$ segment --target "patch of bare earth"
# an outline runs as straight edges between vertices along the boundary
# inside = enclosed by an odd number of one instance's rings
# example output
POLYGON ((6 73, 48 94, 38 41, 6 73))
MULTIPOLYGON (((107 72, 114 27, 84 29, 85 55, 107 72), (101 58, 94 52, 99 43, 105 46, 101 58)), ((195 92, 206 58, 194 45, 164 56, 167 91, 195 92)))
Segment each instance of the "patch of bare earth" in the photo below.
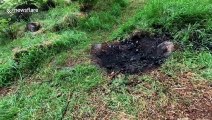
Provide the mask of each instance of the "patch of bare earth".
MULTIPOLYGON (((93 113, 86 115, 82 118, 91 119, 97 119, 97 120, 101 119, 105 120, 116 119, 124 120, 143 119, 152 119, 159 120, 157 119, 180 120, 211 120, 212 116, 212 88, 209 82, 199 77, 195 73, 189 72, 180 74, 176 77, 171 77, 165 74, 158 70, 156 70, 151 72, 145 73, 152 77, 158 83, 156 83, 159 90, 154 90, 153 84, 146 82, 142 80, 138 80, 138 75, 134 76, 128 80, 125 84, 126 84, 126 89, 134 98, 134 102, 137 107, 133 109, 138 111, 136 116, 131 115, 123 111, 116 111, 112 110, 107 106, 107 102, 104 101, 104 97, 111 93, 107 91, 110 85, 102 86, 95 89, 91 91, 91 95, 88 101, 89 106, 93 108, 93 113), (141 89, 135 89, 140 86, 145 87, 144 91, 141 89), (148 89, 146 92, 145 89, 148 89), (152 92, 148 92, 148 90, 152 92)), ((76 114, 77 117, 77 111, 76 114)))
POLYGON ((90 116, 91 117, 87 119, 93 118, 91 119, 94 120, 92 119, 96 120, 110 120, 115 118, 119 120, 134 120, 135 118, 135 117, 128 114, 124 112, 118 111, 113 111, 109 109, 106 102, 102 100, 104 99, 101 98, 101 96, 93 94, 90 100, 89 100, 91 104, 90 104, 94 109, 94 114, 93 112, 92 117, 90 116))
POLYGON ((148 70, 157 68, 161 66, 171 54, 171 53, 175 51, 175 47, 174 43, 170 42, 172 38, 170 34, 158 35, 157 34, 151 35, 151 33, 143 31, 136 31, 128 38, 125 39, 121 41, 116 41, 112 43, 106 43, 106 42, 99 44, 94 44, 91 49, 92 61, 100 66, 100 67, 105 68, 108 73, 117 72, 123 73, 126 74, 136 74, 144 72, 148 70))
POLYGON ((80 106, 76 105, 75 108, 74 112, 72 113, 73 115, 73 119, 86 120, 109 120, 113 117, 112 116, 114 113, 107 107, 105 102, 101 99, 100 98, 99 96, 92 95, 92 97, 88 98, 87 102, 88 102, 90 108, 92 108, 93 112, 84 112, 81 114, 79 114, 81 110, 81 108, 84 106, 80 106))
MULTIPOLYGON (((197 78, 195 74, 190 72, 184 73, 180 75, 176 78, 171 78, 168 76, 164 74, 159 71, 154 71, 150 74, 163 84, 163 85, 168 87, 168 90, 166 94, 167 100, 166 104, 161 106, 156 104, 153 97, 150 100, 149 105, 146 113, 141 112, 140 115, 143 117, 155 119, 174 119, 172 120, 185 118, 186 119, 202 119, 211 120, 212 118, 212 88, 206 80, 194 80, 194 78, 197 78)), ((157 95, 156 94, 155 99, 157 99, 157 95)))
POLYGON ((0 89, 0 97, 2 97, 6 95, 13 90, 12 89, 11 87, 3 87, 1 88, 0 89))
MULTIPOLYGON (((88 100, 88 105, 92 108, 93 112, 88 115, 83 115, 83 118, 90 119, 101 119, 105 120, 116 119, 126 120, 141 119, 157 119, 180 120, 211 120, 212 116, 212 88, 209 82, 199 77, 195 74, 191 72, 183 73, 178 75, 178 77, 171 77, 165 74, 158 70, 156 70, 145 74, 154 78, 159 89, 162 89, 162 91, 153 90, 153 84, 137 79, 140 76, 135 76, 129 79, 126 85, 126 89, 134 98, 134 102, 137 107, 133 109, 138 111, 136 116, 131 115, 123 111, 116 111, 112 110, 107 106, 107 102, 103 98, 108 95, 108 85, 99 87, 91 91, 90 90, 91 94, 88 100), (152 92, 143 91, 142 89, 135 89, 140 86, 144 87, 152 92)), ((76 116, 79 114, 76 112, 76 116)))
POLYGON ((85 58, 80 58, 76 59, 72 58, 69 58, 66 62, 65 66, 70 67, 72 67, 78 64, 85 63, 83 62, 90 61, 89 59, 85 58))

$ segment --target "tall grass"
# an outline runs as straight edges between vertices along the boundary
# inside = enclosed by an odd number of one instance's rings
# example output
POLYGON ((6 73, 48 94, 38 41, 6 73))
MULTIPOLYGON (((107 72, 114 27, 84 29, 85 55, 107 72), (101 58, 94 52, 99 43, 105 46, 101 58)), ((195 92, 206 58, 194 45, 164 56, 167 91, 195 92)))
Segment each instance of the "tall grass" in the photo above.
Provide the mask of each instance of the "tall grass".
POLYGON ((79 28, 88 31, 103 30, 107 30, 111 29, 114 25, 114 24, 119 22, 117 18, 121 15, 121 12, 128 3, 128 0, 108 0, 108 1, 101 2, 103 1, 98 1, 94 7, 94 10, 89 14, 88 18, 86 18, 79 23, 79 28))
POLYGON ((142 10, 138 11, 137 15, 134 16, 130 21, 125 24, 112 35, 112 38, 115 38, 120 37, 127 33, 128 33, 134 29, 142 29, 150 31, 159 31, 166 32, 164 31, 171 33, 178 42, 189 44, 193 41, 197 41, 198 43, 201 38, 204 42, 200 45, 206 45, 208 48, 208 42, 211 42, 211 38, 209 37, 212 33, 211 28, 212 8, 212 4, 210 0, 191 0, 193 1, 185 0, 178 0, 174 1, 168 0, 150 0, 145 6, 142 10))

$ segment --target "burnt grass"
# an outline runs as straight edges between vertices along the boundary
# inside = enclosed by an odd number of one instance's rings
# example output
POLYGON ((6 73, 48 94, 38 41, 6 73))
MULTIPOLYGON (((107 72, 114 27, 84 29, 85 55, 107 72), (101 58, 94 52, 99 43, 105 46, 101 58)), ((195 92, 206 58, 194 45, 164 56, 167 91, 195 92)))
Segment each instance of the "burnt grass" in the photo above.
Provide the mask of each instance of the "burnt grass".
POLYGON ((120 41, 111 43, 107 43, 97 44, 92 47, 91 53, 93 57, 93 61, 99 65, 101 67, 105 68, 109 74, 110 73, 115 72, 115 73, 136 74, 148 71, 159 67, 165 62, 168 57, 168 56, 159 55, 157 51, 157 46, 165 41, 171 41, 172 37, 168 34, 155 34, 153 35, 147 32, 137 32, 133 34, 130 37, 120 41))

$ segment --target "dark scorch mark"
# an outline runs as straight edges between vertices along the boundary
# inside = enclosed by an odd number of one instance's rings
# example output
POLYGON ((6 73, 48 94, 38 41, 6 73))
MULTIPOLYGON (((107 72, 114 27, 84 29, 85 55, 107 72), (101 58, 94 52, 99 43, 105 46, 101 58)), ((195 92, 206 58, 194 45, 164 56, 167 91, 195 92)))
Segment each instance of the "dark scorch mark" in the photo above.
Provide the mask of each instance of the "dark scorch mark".
POLYGON ((165 62, 165 61, 171 54, 175 49, 175 48, 174 44, 170 41, 172 37, 165 35, 151 35, 145 32, 136 32, 128 38, 122 41, 112 42, 114 43, 108 43, 96 44, 92 46, 91 53, 93 57, 93 61, 102 67, 106 68, 107 72, 111 73, 112 72, 117 72, 133 74, 144 72, 144 71, 153 69, 158 67, 165 62))

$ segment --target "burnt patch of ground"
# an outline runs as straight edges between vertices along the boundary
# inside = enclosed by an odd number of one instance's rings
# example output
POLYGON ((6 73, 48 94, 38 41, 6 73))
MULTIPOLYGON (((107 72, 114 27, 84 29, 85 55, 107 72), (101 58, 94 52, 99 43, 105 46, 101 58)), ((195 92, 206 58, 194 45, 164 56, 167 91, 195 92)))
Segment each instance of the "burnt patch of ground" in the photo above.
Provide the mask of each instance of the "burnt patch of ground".
POLYGON ((165 62, 165 61, 171 54, 175 49, 174 43, 170 42, 171 38, 171 37, 165 34, 166 35, 151 35, 150 33, 144 32, 135 32, 128 38, 122 41, 115 42, 111 43, 105 43, 93 45, 91 52, 93 56, 93 60, 102 67, 106 69, 109 73, 116 72, 134 74, 139 73, 159 67, 159 66, 165 62))

